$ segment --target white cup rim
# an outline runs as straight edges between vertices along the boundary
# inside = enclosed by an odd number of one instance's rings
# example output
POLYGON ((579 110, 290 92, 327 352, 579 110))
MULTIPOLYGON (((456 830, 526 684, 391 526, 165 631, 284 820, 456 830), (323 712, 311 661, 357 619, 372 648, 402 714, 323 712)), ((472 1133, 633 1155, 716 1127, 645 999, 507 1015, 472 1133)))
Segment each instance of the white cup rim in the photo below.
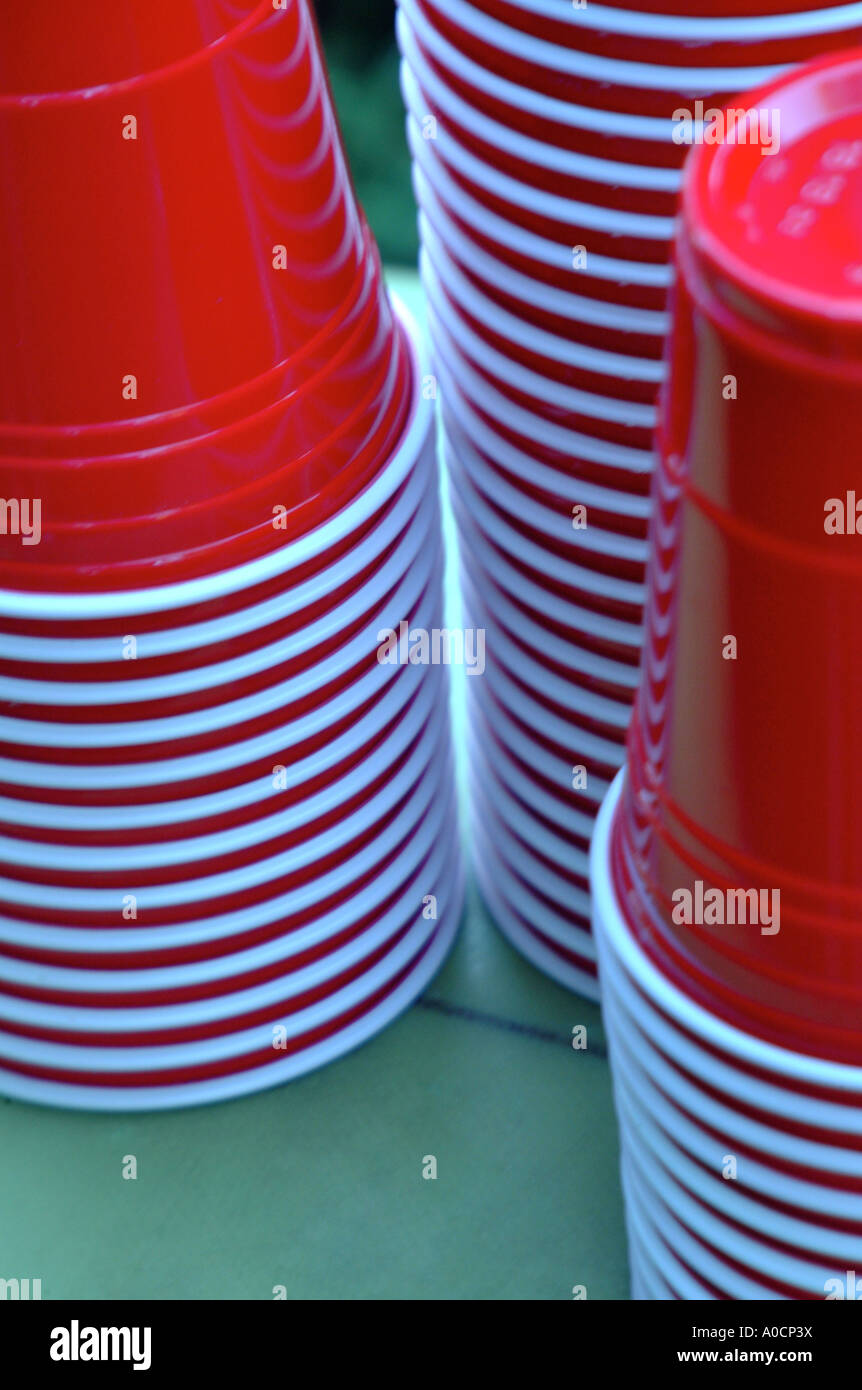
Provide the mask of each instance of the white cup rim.
POLYGON ((434 430, 433 403, 425 400, 420 384, 427 373, 427 361, 415 321, 401 300, 392 295, 393 308, 404 329, 411 357, 412 394, 410 415, 397 449, 370 484, 333 518, 311 532, 263 556, 236 567, 199 578, 146 589, 79 594, 36 592, 0 589, 0 615, 19 618, 87 619, 161 612, 192 606, 245 589, 287 572, 332 547, 344 537, 346 527, 353 530, 375 514, 400 487, 434 430))
POLYGON ((459 913, 454 908, 446 922, 441 922, 429 948, 406 979, 374 1009, 324 1041, 253 1070, 232 1070, 206 1081, 138 1087, 89 1086, 55 1079, 45 1080, 23 1076, 0 1066, 0 1094, 38 1104, 85 1111, 134 1112, 184 1108, 221 1101, 275 1087, 323 1065, 366 1042, 408 1007, 438 971, 454 941, 459 923, 459 913))
POLYGON ((610 872, 609 852, 611 828, 625 778, 625 770, 620 770, 599 813, 591 852, 592 886, 596 932, 607 938, 608 945, 649 999, 676 1022, 728 1055, 782 1078, 857 1095, 862 1089, 862 1068, 782 1048, 744 1032, 709 1012, 667 980, 635 945, 619 905, 610 872))

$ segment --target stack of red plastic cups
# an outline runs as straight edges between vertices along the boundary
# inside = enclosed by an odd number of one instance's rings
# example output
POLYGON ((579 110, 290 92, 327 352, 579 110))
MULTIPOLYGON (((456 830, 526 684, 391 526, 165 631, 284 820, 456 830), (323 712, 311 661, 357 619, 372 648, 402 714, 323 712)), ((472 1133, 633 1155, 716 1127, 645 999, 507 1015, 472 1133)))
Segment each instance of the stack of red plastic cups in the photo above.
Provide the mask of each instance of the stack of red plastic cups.
POLYGON ((588 850, 598 807, 621 762, 643 638, 644 573, 657 392, 662 379, 672 238, 683 157, 731 95, 768 79, 780 66, 862 40, 862 6, 721 1, 572 5, 571 0, 399 0, 403 82, 423 242, 424 273, 443 404, 446 455, 460 534, 468 622, 486 628, 487 676, 467 683, 471 698, 473 813, 482 891, 502 931, 534 962, 565 985, 595 995, 596 962, 589 921, 588 850))
POLYGON ((631 729, 627 766, 602 809, 593 848, 595 924, 621 1131, 635 1289, 650 1298, 859 1298, 862 1272, 862 807, 859 796, 862 592, 862 523, 854 456, 862 394, 862 50, 804 68, 736 104, 720 142, 697 150, 686 172, 668 380, 659 427, 644 668, 631 729), (780 149, 768 158, 761 137, 766 126, 780 132, 780 149))
POLYGON ((209 1101, 277 1084, 356 1046, 405 1008, 441 964, 459 920, 461 885, 443 669, 392 657, 387 634, 441 623, 441 558, 433 420, 412 324, 388 305, 377 252, 351 190, 308 0, 152 0, 69 8, 37 0, 0 16, 0 133, 6 193, 0 213, 0 314, 4 327, 0 389, 0 879, 0 1093, 53 1104, 110 1109, 169 1107, 209 1101))

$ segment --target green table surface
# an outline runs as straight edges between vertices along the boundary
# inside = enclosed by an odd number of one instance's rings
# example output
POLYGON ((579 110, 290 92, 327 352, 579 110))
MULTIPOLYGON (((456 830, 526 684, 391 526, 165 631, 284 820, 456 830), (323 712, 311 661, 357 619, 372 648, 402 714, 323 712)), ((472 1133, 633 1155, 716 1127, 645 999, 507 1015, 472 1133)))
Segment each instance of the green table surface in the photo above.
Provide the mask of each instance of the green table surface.
MULTIPOLYGON (((471 886, 459 939, 445 966, 417 1004, 374 1040, 329 1067, 275 1090, 213 1107, 133 1116, 61 1112, 0 1099, 0 1278, 42 1279, 42 1299, 271 1299, 280 1287, 290 1299, 571 1299, 577 1285, 592 1299, 626 1299, 628 1282, 615 1120, 599 1009, 546 980, 500 937, 471 886), (572 1029, 586 1025, 587 1049, 572 1048, 572 1029), (137 1159, 137 1179, 122 1177, 127 1155, 137 1159), (423 1178, 426 1156, 436 1158, 437 1178, 423 1178)), ((416 277, 392 273, 393 288, 421 315, 416 277)), ((462 691, 454 681, 456 735, 460 735, 462 691)))

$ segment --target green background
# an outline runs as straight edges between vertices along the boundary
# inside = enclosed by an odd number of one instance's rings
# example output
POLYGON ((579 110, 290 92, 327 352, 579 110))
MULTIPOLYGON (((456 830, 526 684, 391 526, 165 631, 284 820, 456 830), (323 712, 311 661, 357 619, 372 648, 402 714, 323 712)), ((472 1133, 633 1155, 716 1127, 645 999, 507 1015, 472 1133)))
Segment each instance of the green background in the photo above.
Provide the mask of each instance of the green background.
POLYGON ((332 85, 354 181, 387 265, 415 266, 418 254, 416 215, 411 189, 410 162, 405 133, 405 119, 398 78, 399 58, 394 40, 394 0, 316 0, 332 85))

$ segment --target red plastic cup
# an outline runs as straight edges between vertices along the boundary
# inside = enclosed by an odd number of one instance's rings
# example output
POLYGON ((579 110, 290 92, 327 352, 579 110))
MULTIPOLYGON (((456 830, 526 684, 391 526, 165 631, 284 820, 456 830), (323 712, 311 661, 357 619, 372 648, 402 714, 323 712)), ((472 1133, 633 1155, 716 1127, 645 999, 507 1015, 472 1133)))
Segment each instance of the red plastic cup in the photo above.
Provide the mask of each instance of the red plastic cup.
POLYGON ((698 63, 697 50, 680 66, 644 62, 619 62, 572 47, 547 43, 472 12, 456 0, 415 0, 440 34, 463 54, 510 83, 555 99, 600 110, 670 119, 676 109, 699 96, 709 105, 723 107, 738 89, 756 85, 773 74, 769 66, 735 67, 705 66, 698 63))
POLYGON ((42 535, 39 545, 0 549, 0 581, 10 589, 70 591, 93 589, 146 588, 231 569, 272 553, 327 522, 380 478, 387 464, 405 451, 416 451, 419 425, 416 406, 416 365, 405 330, 399 323, 380 351, 381 324, 377 323, 376 378, 364 384, 365 396, 348 411, 338 392, 326 399, 332 383, 326 383, 317 407, 310 400, 305 422, 307 442, 303 452, 285 457, 284 444, 294 427, 291 398, 273 404, 250 419, 229 425, 200 440, 189 440, 113 461, 130 466, 130 477, 156 506, 161 476, 183 476, 179 464, 196 465, 201 486, 214 494, 207 500, 164 506, 149 515, 123 514, 122 469, 102 468, 102 459, 78 472, 78 460, 65 460, 60 474, 52 463, 43 465, 54 482, 42 500, 42 535), (56 522, 50 501, 65 494, 67 508, 77 510, 77 520, 56 522), (107 500, 96 502, 96 478, 108 476, 107 500), (99 507, 113 516, 87 521, 84 514, 99 507), (316 408, 317 431, 311 427, 316 408))
POLYGON ((472 6, 493 20, 552 44, 619 60, 689 66, 723 66, 789 63, 812 59, 834 50, 838 34, 848 46, 857 43, 862 35, 859 7, 855 4, 835 5, 835 0, 797 0, 760 0, 756 3, 719 6, 697 0, 644 0, 604 0, 568 10, 565 16, 555 0, 524 4, 514 0, 470 0, 472 6), (836 9, 835 19, 816 12, 836 9))
POLYGON ((556 193, 543 193, 489 165, 467 151, 445 127, 433 141, 423 139, 417 118, 408 126, 412 153, 432 182, 439 182, 443 194, 451 183, 472 202, 478 203, 500 218, 542 238, 567 248, 571 270, 572 247, 584 245, 592 255, 665 265, 670 259, 673 206, 669 208, 670 216, 652 217, 603 205, 600 186, 587 203, 562 198, 556 193))
MULTIPOLYGON (((697 0, 697 15, 744 19, 754 16, 792 14, 831 8, 835 0, 697 0)), ((658 9, 658 0, 602 0, 611 10, 621 9, 652 14, 658 9)), ((689 16, 692 8, 692 0, 660 0, 660 12, 672 15, 689 16)))
POLYGON ((539 92, 503 78, 462 52, 457 45, 446 38, 420 6, 420 0, 400 0, 400 8, 432 73, 466 103, 503 126, 553 147, 600 159, 615 160, 633 165, 643 163, 654 168, 680 169, 686 151, 672 142, 672 122, 633 112, 626 113, 598 108, 593 109, 539 92))
POLYGON ((827 1058, 858 1060, 862 1046, 862 835, 855 784, 862 754, 855 715, 862 692, 856 637, 862 616, 853 468, 847 443, 859 426, 862 379, 862 140, 862 57, 850 53, 813 65, 747 98, 750 109, 780 111, 782 137, 780 157, 767 159, 753 140, 698 149, 686 172, 669 382, 660 434, 644 672, 631 733, 627 789, 614 832, 614 859, 641 939, 665 971, 693 996, 757 1036, 827 1058), (767 923, 726 919, 738 915, 738 890, 765 895, 767 923))
MULTIPOLYGON (((241 4, 224 23, 217 8, 182 0, 143 15, 142 6, 107 22, 104 56, 87 55, 88 34, 96 26, 95 53, 102 53, 101 2, 63 58, 54 16, 42 1, 8 22, 0 103, 0 131, 7 182, 17 191, 0 216, 0 307, 10 348, 0 371, 0 420, 47 431, 50 452, 63 452, 56 431, 111 425, 195 407, 228 410, 214 399, 244 389, 300 355, 337 327, 364 274, 368 245, 347 172, 308 0, 275 9, 270 0, 241 4)), ((385 322, 388 312, 382 290, 377 290, 378 313, 385 322)))
POLYGON ((674 215, 680 175, 676 171, 592 160, 568 151, 542 144, 495 122, 462 99, 429 66, 410 26, 400 21, 397 31, 403 57, 402 86, 406 103, 421 124, 429 114, 443 127, 464 147, 491 168, 496 168, 525 183, 558 195, 586 202, 600 201, 619 210, 659 216, 674 215))
POLYGON ((506 259, 508 252, 500 241, 495 242, 470 227, 442 200, 419 169, 414 166, 414 180, 422 208, 420 228, 431 227, 460 272, 477 289, 507 313, 533 327, 596 352, 629 358, 638 357, 650 361, 655 369, 660 365, 668 319, 662 306, 657 310, 602 302, 589 296, 581 275, 573 273, 565 287, 545 282, 530 269, 521 270, 506 259))

